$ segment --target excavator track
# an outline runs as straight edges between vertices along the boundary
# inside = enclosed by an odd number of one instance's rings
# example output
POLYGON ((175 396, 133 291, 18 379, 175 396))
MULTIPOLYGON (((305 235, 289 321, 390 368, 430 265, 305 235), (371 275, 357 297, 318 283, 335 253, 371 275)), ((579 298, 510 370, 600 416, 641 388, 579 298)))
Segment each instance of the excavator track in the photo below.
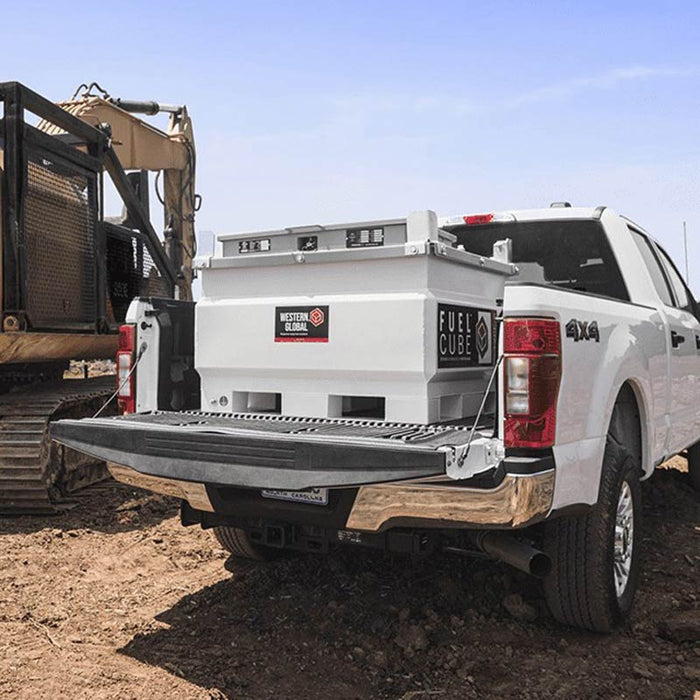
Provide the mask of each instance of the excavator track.
POLYGON ((48 514, 62 511, 71 505, 69 493, 107 477, 105 464, 51 442, 49 435, 49 423, 60 418, 81 417, 94 414, 114 392, 115 376, 108 375, 89 379, 67 379, 21 387, 0 396, 0 514, 48 514))

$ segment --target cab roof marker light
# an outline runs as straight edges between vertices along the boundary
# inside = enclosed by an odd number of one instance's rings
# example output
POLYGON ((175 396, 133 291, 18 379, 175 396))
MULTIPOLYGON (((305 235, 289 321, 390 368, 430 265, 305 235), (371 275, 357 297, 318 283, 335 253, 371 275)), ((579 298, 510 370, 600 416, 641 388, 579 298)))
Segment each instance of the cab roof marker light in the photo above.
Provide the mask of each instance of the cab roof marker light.
POLYGON ((488 224, 492 222, 494 218, 494 213, 488 213, 486 214, 479 214, 467 215, 463 217, 464 223, 469 226, 474 225, 481 225, 488 224))
POLYGON ((444 217, 439 220, 438 224, 441 228, 462 226, 466 225, 470 226, 483 225, 494 223, 500 223, 515 222, 516 218, 514 214, 507 212, 495 212, 491 213, 472 214, 444 217))
POLYGON ((516 217, 512 214, 507 212, 502 212, 498 213, 491 213, 483 214, 465 215, 463 218, 463 222, 468 225, 482 225, 492 223, 507 223, 516 221, 516 217))

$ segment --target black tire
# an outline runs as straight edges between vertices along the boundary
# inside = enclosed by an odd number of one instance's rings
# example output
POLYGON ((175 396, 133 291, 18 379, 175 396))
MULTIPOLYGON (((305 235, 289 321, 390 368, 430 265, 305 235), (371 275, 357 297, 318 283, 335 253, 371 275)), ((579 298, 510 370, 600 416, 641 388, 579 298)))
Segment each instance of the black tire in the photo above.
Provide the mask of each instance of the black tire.
POLYGON ((232 555, 236 557, 257 561, 269 561, 279 556, 279 550, 274 548, 264 546, 253 543, 247 533, 243 530, 229 526, 218 526, 214 528, 214 534, 220 545, 232 555))
POLYGON ((688 449, 687 459, 688 471, 691 484, 696 491, 700 492, 700 443, 697 443, 688 449))
MULTIPOLYGON (((552 560, 552 571, 544 580, 544 590, 548 606, 554 618, 561 623, 598 632, 609 632, 629 615, 639 579, 639 554, 641 539, 641 492, 639 480, 640 470, 629 451, 609 436, 605 450, 598 503, 585 514, 560 517, 545 524, 544 549, 552 560), (628 487, 625 493, 632 505, 631 521, 633 525, 630 550, 629 572, 626 578, 620 577, 620 591, 616 591, 615 558, 615 529, 618 504, 625 483, 628 487)), ((630 539, 625 535, 624 543, 630 539)))

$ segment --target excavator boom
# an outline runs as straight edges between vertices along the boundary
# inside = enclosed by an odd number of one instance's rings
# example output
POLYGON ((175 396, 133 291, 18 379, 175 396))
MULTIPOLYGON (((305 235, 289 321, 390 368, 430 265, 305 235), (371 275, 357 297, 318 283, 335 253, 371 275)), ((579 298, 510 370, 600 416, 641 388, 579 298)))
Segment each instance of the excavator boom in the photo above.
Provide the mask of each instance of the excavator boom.
MULTIPOLYGON (((192 262, 196 249, 194 217, 198 204, 198 197, 195 192, 195 175, 196 155, 193 128, 186 106, 165 105, 155 102, 132 101, 88 94, 80 98, 58 103, 63 109, 96 128, 108 123, 113 149, 123 169, 155 172, 163 175, 162 203, 164 216, 165 250, 178 274, 179 299, 191 299, 192 262), (154 115, 160 112, 169 112, 169 123, 166 133, 133 115, 138 114, 154 115)), ((51 135, 60 131, 50 122, 42 122, 38 127, 51 135)))

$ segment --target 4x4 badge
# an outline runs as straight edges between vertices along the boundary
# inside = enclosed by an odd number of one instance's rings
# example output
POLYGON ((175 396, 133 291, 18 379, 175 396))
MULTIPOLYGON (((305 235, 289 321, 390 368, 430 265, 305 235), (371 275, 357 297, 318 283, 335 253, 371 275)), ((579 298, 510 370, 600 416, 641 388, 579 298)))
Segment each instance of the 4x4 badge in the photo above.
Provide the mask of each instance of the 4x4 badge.
POLYGON ((566 338, 572 338, 575 342, 587 340, 593 340, 596 342, 600 342, 600 338, 599 329, 597 321, 588 322, 575 319, 571 319, 566 325, 566 338))

